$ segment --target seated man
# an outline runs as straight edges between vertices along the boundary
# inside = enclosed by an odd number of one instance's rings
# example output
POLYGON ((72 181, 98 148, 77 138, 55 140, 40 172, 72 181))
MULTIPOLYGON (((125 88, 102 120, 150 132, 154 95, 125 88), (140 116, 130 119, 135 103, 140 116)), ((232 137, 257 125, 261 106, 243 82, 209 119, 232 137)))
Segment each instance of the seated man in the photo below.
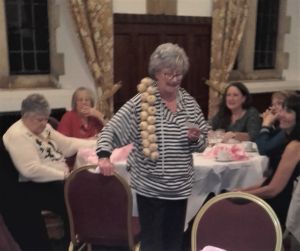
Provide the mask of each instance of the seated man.
MULTIPOLYGON (((67 216, 64 202, 63 181, 68 176, 69 170, 65 162, 65 157, 74 155, 80 147, 90 147, 95 145, 95 141, 79 139, 64 136, 55 130, 47 123, 50 112, 49 104, 45 98, 39 94, 32 94, 23 100, 21 110, 22 117, 9 128, 3 137, 3 142, 6 149, 9 153, 15 167, 19 174, 18 194, 17 199, 24 207, 17 209, 21 212, 26 212, 23 217, 28 217, 28 222, 32 222, 29 230, 30 234, 28 238, 28 233, 24 233, 24 239, 17 240, 23 251, 30 250, 30 251, 41 250, 46 251, 51 249, 47 235, 44 222, 41 215, 41 210, 49 210, 59 214, 65 222, 65 226, 66 236, 68 237, 68 229, 67 216)), ((14 223, 19 225, 19 222, 14 223)))

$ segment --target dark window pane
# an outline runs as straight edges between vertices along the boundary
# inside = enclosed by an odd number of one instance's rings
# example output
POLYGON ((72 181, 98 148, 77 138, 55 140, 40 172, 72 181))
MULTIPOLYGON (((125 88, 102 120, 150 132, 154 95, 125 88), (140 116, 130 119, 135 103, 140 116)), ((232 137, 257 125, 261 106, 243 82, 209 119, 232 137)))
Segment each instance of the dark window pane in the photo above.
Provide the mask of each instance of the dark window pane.
POLYGON ((24 28, 32 28, 33 25, 32 20, 32 15, 31 4, 27 4, 29 3, 25 4, 24 4, 22 8, 21 14, 22 26, 24 28))
POLYGON ((36 31, 36 49, 39 50, 48 50, 49 46, 49 37, 47 31, 48 30, 41 30, 43 29, 36 31))
POLYGON ((11 28, 16 27, 18 27, 20 22, 20 18, 18 14, 18 8, 16 4, 8 4, 10 5, 6 5, 6 11, 5 9, 7 20, 7 26, 11 28))
POLYGON ((6 0, 5 5, 7 13, 7 27, 8 41, 10 56, 10 68, 13 74, 39 74, 42 72, 50 72, 49 45, 48 14, 48 6, 46 0, 6 0))
POLYGON ((261 69, 274 69, 276 60, 276 45, 278 29, 279 7, 279 0, 258 0, 257 12, 256 35, 255 47, 254 64, 254 69, 258 70, 261 69))
POLYGON ((20 34, 17 32, 10 32, 8 35, 8 45, 10 49, 10 50, 14 51, 17 50, 21 50, 21 45, 20 34))
POLYGON ((37 66, 38 70, 42 72, 47 72, 48 74, 49 70, 49 54, 47 53, 37 53, 37 66))
POLYGON ((10 53, 9 55, 9 59, 11 64, 10 65, 10 71, 13 73, 17 72, 21 70, 22 70, 22 58, 20 53, 10 53))
POLYGON ((33 34, 32 30, 28 29, 23 29, 22 31, 22 35, 23 49, 26 50, 34 50, 34 45, 33 34))
POLYGON ((35 5, 34 8, 34 17, 36 25, 37 25, 42 28, 44 27, 48 28, 48 14, 47 5, 35 5))
POLYGON ((27 72, 33 72, 35 69, 35 65, 34 61, 35 63, 34 54, 32 53, 24 53, 24 71, 27 72))

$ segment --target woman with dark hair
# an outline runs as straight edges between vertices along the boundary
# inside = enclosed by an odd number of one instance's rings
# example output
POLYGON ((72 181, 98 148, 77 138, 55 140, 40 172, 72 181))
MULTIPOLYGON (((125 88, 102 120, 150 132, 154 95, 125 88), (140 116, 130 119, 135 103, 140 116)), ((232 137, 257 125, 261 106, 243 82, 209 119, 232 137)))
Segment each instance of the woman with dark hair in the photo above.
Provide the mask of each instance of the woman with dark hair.
MULTIPOLYGON (((293 185, 294 181, 299 174, 300 166, 299 162, 300 158, 300 95, 295 94, 288 97, 285 101, 282 110, 279 115, 279 125, 285 138, 284 143, 277 146, 277 152, 281 152, 280 157, 275 159, 276 156, 270 156, 270 163, 271 167, 274 171, 272 175, 265 180, 262 184, 244 189, 242 191, 248 192, 264 199, 272 206, 280 221, 282 226, 284 226, 293 190, 293 185)), ((265 127, 260 132, 264 134, 269 134, 270 132, 269 128, 265 127)))
MULTIPOLYGON (((258 136, 256 140, 258 151, 261 155, 267 155, 268 157, 273 156, 271 159, 273 162, 276 158, 280 158, 281 152, 277 153, 278 149, 281 150, 280 144, 281 145, 285 144, 285 132, 280 128, 279 123, 279 117, 282 110, 284 102, 288 96, 296 94, 296 92, 290 91, 277 91, 272 94, 271 101, 271 105, 266 111, 262 113, 261 118, 262 116, 262 127, 258 136)), ((273 164, 269 162, 271 168, 273 164)))
POLYGON ((241 141, 245 141, 249 140, 253 141, 258 134, 260 129, 261 121, 258 111, 253 107, 251 105, 251 96, 248 89, 243 83, 239 82, 234 82, 229 84, 226 88, 219 106, 219 110, 215 116, 211 119, 211 125, 213 130, 224 129, 226 133, 225 132, 224 141, 228 140, 232 138, 241 141))

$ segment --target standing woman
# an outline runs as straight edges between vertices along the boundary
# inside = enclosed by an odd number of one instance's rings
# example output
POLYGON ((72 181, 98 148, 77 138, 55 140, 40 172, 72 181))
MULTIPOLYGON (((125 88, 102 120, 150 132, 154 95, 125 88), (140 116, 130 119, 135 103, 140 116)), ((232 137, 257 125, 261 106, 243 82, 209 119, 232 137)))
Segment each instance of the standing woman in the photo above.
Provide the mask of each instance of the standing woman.
POLYGON ((99 111, 94 108, 95 102, 93 94, 91 90, 85 87, 80 87, 73 93, 72 100, 72 110, 65 113, 62 118, 58 126, 57 130, 61 133, 65 135, 70 137, 83 138, 91 138, 97 135, 101 130, 103 126, 104 122, 103 115, 99 111))
POLYGON ((217 114, 212 118, 211 124, 213 130, 220 129, 224 129, 226 133, 225 132, 224 140, 235 139, 241 141, 247 141, 249 140, 254 141, 259 132, 261 124, 260 116, 258 112, 255 108, 251 106, 251 97, 248 89, 243 83, 239 82, 234 82, 229 84, 226 88, 219 106, 219 110, 217 114))
POLYGON ((187 72, 189 67, 188 59, 183 49, 176 44, 166 43, 157 47, 150 57, 149 70, 150 78, 144 78, 138 86, 139 93, 127 102, 106 125, 99 136, 97 146, 97 152, 101 173, 105 175, 112 175, 114 168, 109 158, 113 149, 133 142, 133 149, 128 158, 127 164, 131 174, 131 187, 136 191, 141 231, 141 251, 175 251, 181 249, 186 212, 187 198, 191 194, 193 175, 192 152, 199 151, 205 147, 208 127, 202 112, 197 102, 185 90, 180 87, 183 78, 187 72))

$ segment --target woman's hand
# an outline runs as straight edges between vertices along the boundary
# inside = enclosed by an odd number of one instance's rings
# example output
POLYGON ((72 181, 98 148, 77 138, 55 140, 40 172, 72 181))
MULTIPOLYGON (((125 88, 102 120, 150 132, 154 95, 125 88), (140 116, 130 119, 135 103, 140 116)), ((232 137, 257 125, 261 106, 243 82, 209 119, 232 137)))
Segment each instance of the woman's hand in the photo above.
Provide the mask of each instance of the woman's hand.
POLYGON ((101 112, 94 108, 92 107, 86 106, 82 108, 81 111, 82 114, 87 117, 94 117, 98 119, 104 124, 104 116, 101 112))
POLYGON ((105 176, 109 176, 113 175, 114 169, 114 167, 109 158, 100 158, 98 161, 98 165, 100 169, 100 173, 104 175, 105 176))
POLYGON ((198 128, 189 128, 187 133, 188 135, 188 137, 189 141, 194 142, 198 141, 200 134, 200 129, 198 128))
POLYGON ((223 142, 227 142, 231 139, 235 139, 236 135, 236 133, 231 131, 229 131, 225 133, 223 137, 223 142))
POLYGON ((269 127, 273 125, 278 118, 279 114, 278 113, 274 113, 272 109, 270 108, 268 108, 262 115, 263 123, 262 121, 262 126, 264 126, 269 127))

